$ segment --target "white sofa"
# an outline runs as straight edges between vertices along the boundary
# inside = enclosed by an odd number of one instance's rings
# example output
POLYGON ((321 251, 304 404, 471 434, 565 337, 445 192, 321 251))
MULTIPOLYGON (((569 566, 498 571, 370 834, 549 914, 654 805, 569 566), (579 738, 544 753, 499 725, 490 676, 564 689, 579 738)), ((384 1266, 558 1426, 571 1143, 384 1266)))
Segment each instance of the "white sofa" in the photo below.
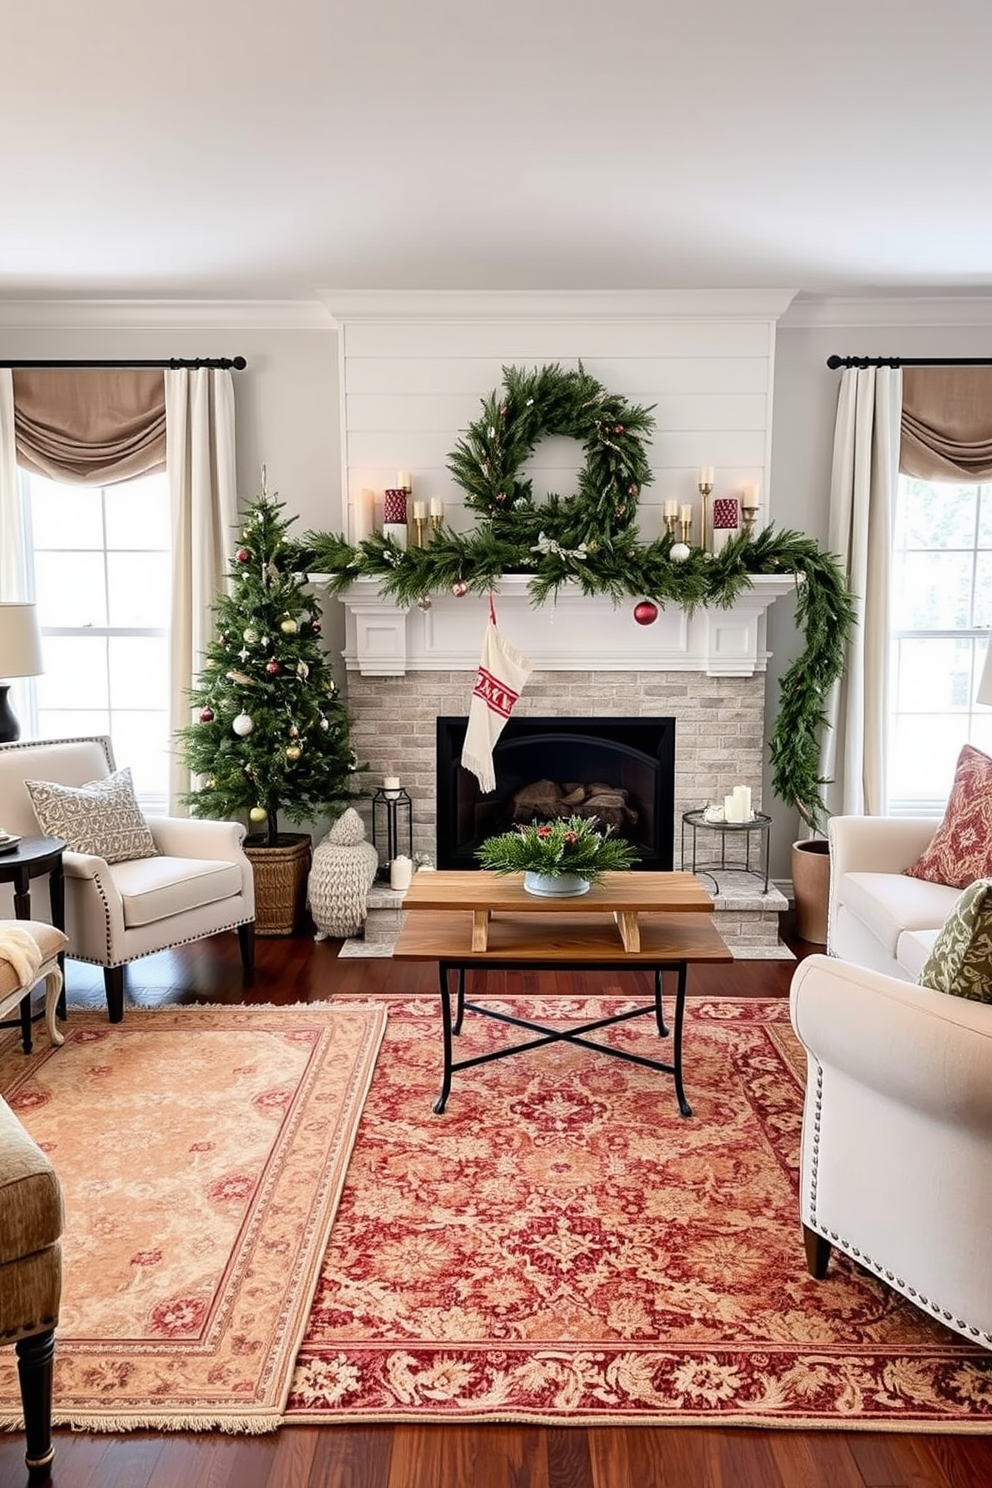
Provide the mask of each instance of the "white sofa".
POLYGON ((904 976, 888 975, 826 955, 811 955, 800 963, 791 985, 792 1024, 807 1050, 808 1076, 802 1135, 800 1207, 808 1267, 813 1276, 825 1276, 832 1246, 837 1247, 950 1328, 988 1349, 992 1348, 992 1005, 909 985, 904 976))
POLYGON ((939 930, 961 893, 959 889, 906 876, 905 870, 918 859, 931 840, 940 822, 934 819, 837 816, 829 820, 830 868, 827 940, 827 954, 915 983, 939 930))

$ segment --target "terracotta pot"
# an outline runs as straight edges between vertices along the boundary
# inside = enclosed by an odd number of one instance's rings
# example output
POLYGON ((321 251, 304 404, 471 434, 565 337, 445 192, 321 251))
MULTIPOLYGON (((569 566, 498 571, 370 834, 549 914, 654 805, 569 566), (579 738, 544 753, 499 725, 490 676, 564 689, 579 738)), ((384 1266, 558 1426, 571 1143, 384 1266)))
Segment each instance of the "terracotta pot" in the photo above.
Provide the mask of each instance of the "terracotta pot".
POLYGON ((827 941, 827 924, 830 868, 829 845, 826 839, 813 838, 794 842, 791 851, 791 866, 795 913, 795 930, 798 937, 814 944, 825 945, 827 941))

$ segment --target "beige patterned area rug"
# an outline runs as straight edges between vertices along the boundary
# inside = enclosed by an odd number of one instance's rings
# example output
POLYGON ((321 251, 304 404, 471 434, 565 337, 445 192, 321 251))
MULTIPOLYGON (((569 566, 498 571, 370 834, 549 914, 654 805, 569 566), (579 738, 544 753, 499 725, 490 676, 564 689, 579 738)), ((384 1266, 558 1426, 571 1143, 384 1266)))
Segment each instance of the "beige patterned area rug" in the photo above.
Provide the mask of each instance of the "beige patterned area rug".
MULTIPOLYGON (((679 1117, 670 1076, 561 1043, 456 1073, 444 1116, 430 1111, 440 1080, 437 1000, 390 1000, 389 1023, 293 1383, 286 1419, 299 1423, 528 1421, 564 1424, 685 1424, 989 1433, 992 1428, 992 1355, 944 1328, 836 1251, 821 1283, 807 1275, 798 1220, 797 1168, 805 1062, 782 1000, 688 1000, 684 1050, 685 1085, 694 1115, 679 1117)), ((513 998, 501 1007, 543 1022, 601 1016, 605 1005, 562 996, 513 998)), ((520 1032, 467 1012, 456 1058, 484 1053, 520 1032)), ((611 1028, 607 1036, 642 1054, 658 1055, 658 1037, 649 1018, 611 1028)), ((508 976, 507 992, 526 986, 526 976, 508 976)))
MULTIPOLYGON (((32 1056, 24 1058, 15 1029, 0 1036, 0 1092, 51 1158, 62 1182, 65 1210, 63 1303, 57 1337, 54 1421, 111 1432, 139 1428, 264 1432, 278 1426, 387 1019, 384 1007, 317 1004, 305 1007, 198 1007, 148 1012, 128 1009, 124 1023, 110 1026, 104 1015, 71 1013, 65 1045, 53 1051, 40 1033, 32 1056)), ((0 1350, 0 1425, 20 1419, 13 1349, 0 1350)))

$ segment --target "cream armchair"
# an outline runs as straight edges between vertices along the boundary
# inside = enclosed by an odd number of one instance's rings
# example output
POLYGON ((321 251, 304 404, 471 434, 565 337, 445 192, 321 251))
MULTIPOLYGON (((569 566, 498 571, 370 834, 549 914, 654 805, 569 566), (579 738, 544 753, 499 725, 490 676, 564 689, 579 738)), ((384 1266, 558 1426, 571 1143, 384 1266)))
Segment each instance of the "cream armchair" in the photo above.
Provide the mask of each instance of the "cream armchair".
MULTIPOLYGON (((68 850, 64 856, 67 956, 102 966, 110 1021, 121 1021, 124 1008, 124 966, 140 957, 229 930, 237 930, 245 976, 252 974, 254 957, 254 888, 251 866, 241 847, 246 828, 233 822, 148 817, 148 823, 159 855, 110 864, 100 857, 68 850)), ((8 831, 25 837, 41 832, 24 781, 41 780, 75 788, 109 776, 115 767, 109 738, 81 738, 51 741, 27 741, 0 746, 0 822, 8 831)), ((31 883, 31 914, 42 919, 49 913, 46 882, 39 877, 31 883)), ((0 885, 0 915, 12 915, 10 888, 0 885)))
POLYGON ((970 1340, 992 1348, 992 1006, 935 991, 830 956, 812 955, 799 964, 791 986, 791 1021, 807 1051, 808 1075, 802 1135, 800 1209, 810 1273, 822 1278, 835 1245, 917 1305, 970 1340))

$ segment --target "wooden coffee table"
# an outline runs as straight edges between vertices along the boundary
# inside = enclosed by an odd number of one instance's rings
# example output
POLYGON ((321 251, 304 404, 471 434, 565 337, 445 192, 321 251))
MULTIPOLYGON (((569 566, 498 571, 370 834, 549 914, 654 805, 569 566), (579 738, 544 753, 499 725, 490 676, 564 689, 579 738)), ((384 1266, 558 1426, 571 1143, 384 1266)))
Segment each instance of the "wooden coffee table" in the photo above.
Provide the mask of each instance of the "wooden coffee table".
POLYGON ((394 951, 395 960, 438 961, 444 1060, 441 1090, 432 1110, 441 1115, 450 1094, 453 1072, 555 1042, 566 1041, 673 1075, 680 1114, 692 1115, 683 1087, 681 1046, 688 964, 731 962, 732 956, 709 918, 714 903, 693 875, 686 873, 613 873, 581 897, 551 900, 525 894, 521 875, 500 876, 487 872, 417 873, 402 906, 408 913, 394 951), (555 1029, 465 1000, 465 971, 469 970, 648 970, 654 973, 654 997, 652 1003, 566 1029, 555 1029), (591 1032, 653 1012, 659 1037, 669 1036, 663 1013, 663 974, 668 970, 676 976, 671 1062, 652 1059, 587 1037, 591 1032), (463 1060, 452 1060, 452 1040, 461 1030, 466 1009, 535 1033, 540 1037, 463 1060), (455 1012, 452 1016, 450 974, 457 973, 455 1012))

